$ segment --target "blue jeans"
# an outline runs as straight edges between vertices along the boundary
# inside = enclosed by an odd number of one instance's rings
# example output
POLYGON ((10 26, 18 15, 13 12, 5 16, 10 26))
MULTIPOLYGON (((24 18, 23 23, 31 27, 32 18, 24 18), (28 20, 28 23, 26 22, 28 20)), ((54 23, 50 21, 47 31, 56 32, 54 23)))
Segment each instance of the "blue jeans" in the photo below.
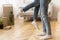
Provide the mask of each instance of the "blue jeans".
POLYGON ((30 9, 30 8, 35 7, 34 10, 34 12, 33 19, 37 19, 38 14, 40 6, 40 5, 39 1, 41 0, 35 0, 35 1, 31 3, 25 7, 23 9, 24 13, 25 12, 30 9))
POLYGON ((36 6, 34 9, 34 13, 33 18, 36 19, 37 19, 40 6, 40 5, 36 6))
POLYGON ((48 0, 40 0, 40 8, 41 16, 41 20, 43 24, 43 31, 47 33, 49 35, 51 35, 51 32, 50 23, 47 12, 48 12, 48 0))
MULTIPOLYGON (((36 19, 37 19, 38 14, 40 6, 40 0, 35 0, 35 1, 31 3, 25 7, 23 9, 24 13, 25 12, 30 9, 30 8, 35 7, 34 9, 34 13, 33 18, 36 19)), ((47 1, 50 2, 50 1, 51 0, 47 1)))
POLYGON ((26 11, 33 7, 35 7, 34 12, 34 19, 38 19, 37 18, 38 13, 39 9, 40 6, 41 17, 41 20, 43 24, 43 31, 49 35, 51 35, 51 33, 50 22, 47 14, 48 6, 48 0, 40 0, 40 2, 39 2, 36 0, 34 2, 30 4, 23 8, 23 11, 26 11))

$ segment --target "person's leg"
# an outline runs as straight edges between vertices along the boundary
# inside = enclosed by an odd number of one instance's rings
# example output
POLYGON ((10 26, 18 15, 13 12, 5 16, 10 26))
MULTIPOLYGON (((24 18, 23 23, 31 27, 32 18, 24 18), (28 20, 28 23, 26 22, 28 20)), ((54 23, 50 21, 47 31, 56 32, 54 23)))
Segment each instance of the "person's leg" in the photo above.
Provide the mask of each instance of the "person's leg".
POLYGON ((39 2, 36 0, 33 2, 21 9, 21 12, 22 14, 18 14, 17 17, 20 15, 23 16, 24 11, 25 12, 30 9, 30 8, 35 7, 39 5, 39 2))
POLYGON ((46 35, 46 30, 44 22, 43 22, 42 26, 43 24, 43 32, 39 35, 42 36, 46 35))
POLYGON ((34 10, 33 20, 32 24, 34 25, 37 30, 39 30, 39 28, 36 21, 37 19, 40 6, 41 5, 39 5, 35 7, 34 10))
MULTIPOLYGON (((46 28, 44 22, 42 21, 42 17, 41 19, 42 23, 43 27, 42 25, 43 29, 43 35, 44 33, 43 37, 46 33, 46 28)), ((41 10, 40 12, 40 17, 41 15, 41 10)))
POLYGON ((37 5, 34 9, 34 12, 33 19, 37 19, 40 6, 39 4, 38 7, 37 5))
POLYGON ((39 1, 38 3, 36 0, 33 2, 21 9, 21 12, 22 14, 18 14, 17 17, 20 15, 23 16, 24 11, 25 12, 30 9, 30 8, 35 7, 39 5, 39 1))
POLYGON ((48 18, 47 12, 48 12, 48 0, 40 0, 40 11, 41 11, 41 19, 42 19, 42 22, 44 24, 44 27, 46 31, 46 35, 41 38, 47 38, 51 36, 51 28, 50 28, 50 22, 48 18), (48 35, 46 36, 46 35, 48 35))
POLYGON ((26 6, 22 9, 24 12, 30 9, 30 8, 38 6, 39 4, 39 3, 35 1, 26 6))

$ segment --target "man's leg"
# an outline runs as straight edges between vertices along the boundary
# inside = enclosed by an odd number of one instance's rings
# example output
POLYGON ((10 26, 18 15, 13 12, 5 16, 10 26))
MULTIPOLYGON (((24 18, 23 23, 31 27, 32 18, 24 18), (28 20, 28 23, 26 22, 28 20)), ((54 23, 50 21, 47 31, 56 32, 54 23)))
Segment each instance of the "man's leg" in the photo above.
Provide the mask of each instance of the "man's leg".
POLYGON ((51 36, 51 28, 50 28, 50 24, 47 13, 48 12, 48 0, 40 0, 40 11, 41 11, 41 19, 42 19, 42 22, 44 24, 44 28, 46 29, 46 35, 41 38, 48 38, 49 36, 51 36), (46 35, 48 35, 46 36, 46 35))

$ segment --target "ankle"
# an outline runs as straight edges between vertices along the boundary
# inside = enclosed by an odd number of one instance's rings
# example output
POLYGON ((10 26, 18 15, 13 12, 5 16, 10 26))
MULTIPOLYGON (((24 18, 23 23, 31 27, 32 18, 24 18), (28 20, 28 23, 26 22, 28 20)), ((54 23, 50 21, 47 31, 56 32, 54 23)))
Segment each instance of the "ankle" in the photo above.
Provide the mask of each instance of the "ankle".
POLYGON ((45 36, 50 36, 51 38, 52 35, 45 34, 47 35, 45 36))

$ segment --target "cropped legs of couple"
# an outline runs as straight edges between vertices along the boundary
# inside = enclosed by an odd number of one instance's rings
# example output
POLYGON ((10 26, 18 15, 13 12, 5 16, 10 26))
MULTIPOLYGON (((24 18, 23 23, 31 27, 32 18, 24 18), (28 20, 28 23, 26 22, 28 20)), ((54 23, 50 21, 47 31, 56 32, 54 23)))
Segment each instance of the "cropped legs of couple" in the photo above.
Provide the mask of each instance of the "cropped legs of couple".
POLYGON ((33 7, 35 7, 34 12, 33 20, 35 21, 31 22, 35 25, 36 25, 36 29, 40 30, 39 29, 38 26, 35 24, 37 24, 36 21, 38 14, 39 9, 40 7, 41 19, 43 26, 43 31, 45 35, 41 36, 40 39, 47 39, 51 38, 51 32, 50 23, 47 12, 48 12, 48 0, 38 0, 40 1, 36 0, 34 2, 28 5, 21 10, 21 12, 24 12, 33 7))

